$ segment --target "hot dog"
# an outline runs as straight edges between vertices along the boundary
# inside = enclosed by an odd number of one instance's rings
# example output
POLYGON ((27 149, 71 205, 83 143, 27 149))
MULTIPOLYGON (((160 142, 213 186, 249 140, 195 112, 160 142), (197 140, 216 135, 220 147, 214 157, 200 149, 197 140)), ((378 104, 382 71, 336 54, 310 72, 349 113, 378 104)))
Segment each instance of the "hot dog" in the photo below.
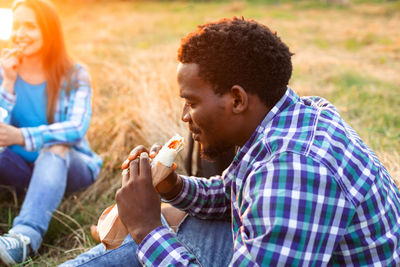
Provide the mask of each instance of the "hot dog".
MULTIPOLYGON (((183 149, 184 145, 184 138, 176 134, 167 142, 164 145, 152 161, 152 166, 156 165, 158 161, 162 164, 170 169, 177 156, 179 152, 183 149)), ((128 168, 130 163, 134 158, 134 157, 130 155, 122 164, 120 168, 124 170, 128 168)))

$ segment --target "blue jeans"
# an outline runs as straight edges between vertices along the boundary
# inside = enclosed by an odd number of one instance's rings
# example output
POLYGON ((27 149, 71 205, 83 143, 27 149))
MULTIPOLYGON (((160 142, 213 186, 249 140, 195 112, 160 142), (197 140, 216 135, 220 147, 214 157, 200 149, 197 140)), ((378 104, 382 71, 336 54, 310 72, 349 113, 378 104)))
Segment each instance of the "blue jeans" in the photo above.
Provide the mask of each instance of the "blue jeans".
POLYGON ((18 155, 6 148, 0 155, 0 184, 15 188, 17 192, 21 192, 27 187, 28 189, 19 214, 13 221, 13 226, 11 230, 15 233, 20 233, 30 238, 32 250, 36 253, 40 246, 43 237, 46 232, 53 212, 59 205, 65 193, 80 190, 92 184, 93 180, 91 171, 81 158, 77 152, 72 149, 63 157, 49 151, 41 151, 34 164, 27 163, 18 155))
MULTIPOLYGON (((186 216, 179 226, 177 232, 177 239, 190 251, 195 255, 199 263, 203 266, 228 266, 233 254, 233 240, 230 222, 211 220, 202 220, 190 216, 186 216)), ((136 256, 136 251, 138 246, 129 235, 128 235, 121 246, 117 249, 105 251, 104 245, 100 244, 88 251, 80 255, 76 258, 60 265, 60 267, 74 267, 76 266, 91 267, 105 266, 109 267, 142 266, 136 256)), ((163 224, 168 226, 164 219, 163 224)))

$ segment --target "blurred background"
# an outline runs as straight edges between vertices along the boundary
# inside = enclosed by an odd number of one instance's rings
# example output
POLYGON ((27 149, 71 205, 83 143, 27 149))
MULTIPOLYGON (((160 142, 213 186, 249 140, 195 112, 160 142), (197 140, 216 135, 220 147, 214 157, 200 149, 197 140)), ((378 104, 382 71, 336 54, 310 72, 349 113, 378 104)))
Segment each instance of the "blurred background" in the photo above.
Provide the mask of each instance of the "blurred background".
MULTIPOLYGON (((289 85, 301 95, 318 95, 327 99, 336 106, 344 119, 359 133, 361 137, 375 152, 388 169, 396 183, 400 184, 400 1, 323 0, 297 1, 282 0, 246 1, 162 1, 58 0, 53 2, 60 13, 69 49, 75 57, 89 67, 94 87, 93 113, 89 135, 91 147, 104 158, 104 166, 98 181, 86 191, 66 198, 54 216, 39 255, 29 261, 29 265, 52 266, 74 257, 95 244, 90 235, 89 225, 95 224, 104 208, 113 203, 115 194, 120 185, 120 165, 133 147, 139 144, 150 145, 156 142, 164 143, 175 133, 187 136, 186 126, 180 121, 180 114, 183 103, 179 98, 176 80, 177 52, 181 38, 195 29, 197 25, 224 17, 241 16, 254 19, 265 24, 275 31, 295 54, 293 58, 294 72, 289 85)), ((11 192, 6 196, 0 196, 0 234, 9 230, 13 217, 17 214, 21 201, 11 192)), ((0 0, 0 49, 9 46, 7 39, 7 22, 12 1, 0 0)), ((182 157, 179 161, 182 170, 182 157)))

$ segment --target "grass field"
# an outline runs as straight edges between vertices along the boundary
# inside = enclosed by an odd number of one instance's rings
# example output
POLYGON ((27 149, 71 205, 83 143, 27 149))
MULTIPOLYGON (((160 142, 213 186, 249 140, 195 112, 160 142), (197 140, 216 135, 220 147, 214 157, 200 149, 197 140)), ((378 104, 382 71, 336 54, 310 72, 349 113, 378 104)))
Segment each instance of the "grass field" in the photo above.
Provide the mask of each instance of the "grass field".
MULTIPOLYGON (((400 168, 400 29, 400 2, 360 1, 344 6, 328 5, 321 1, 279 1, 191 2, 187 1, 173 2, 97 1, 60 1, 55 3, 60 11, 68 45, 73 54, 90 68, 95 89, 93 104, 94 113, 88 135, 93 149, 103 157, 105 163, 98 181, 83 193, 67 197, 55 214, 40 250, 40 254, 29 261, 28 266, 52 266, 74 257, 95 244, 90 236, 89 226, 96 222, 103 209, 113 202, 115 192, 119 186, 119 167, 130 149, 139 144, 149 145, 155 142, 163 142, 176 132, 186 136, 186 126, 180 121, 181 101, 178 97, 178 91, 175 76, 177 62, 176 53, 181 37, 194 29, 196 25, 223 17, 242 16, 263 22, 278 33, 295 54, 293 58, 294 72, 290 85, 301 95, 320 95, 336 105, 345 120, 356 129, 364 141, 374 149, 399 186, 400 168)), ((7 232, 18 210, 22 199, 15 200, 10 196, 0 196, 0 233, 7 232)), ((11 0, 0 0, 0 8, 10 6, 11 0)), ((6 46, 5 42, 0 43, 0 48, 6 46)))

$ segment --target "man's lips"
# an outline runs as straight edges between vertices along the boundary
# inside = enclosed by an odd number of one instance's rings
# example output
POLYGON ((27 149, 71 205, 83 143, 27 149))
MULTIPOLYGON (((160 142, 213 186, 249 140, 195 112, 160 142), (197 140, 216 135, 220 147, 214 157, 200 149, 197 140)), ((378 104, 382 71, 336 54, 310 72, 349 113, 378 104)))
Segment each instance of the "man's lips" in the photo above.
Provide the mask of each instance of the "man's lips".
POLYGON ((190 130, 192 134, 192 138, 197 141, 199 140, 200 134, 200 130, 197 129, 192 127, 189 127, 189 131, 190 130))
POLYGON ((194 134, 200 134, 201 131, 199 129, 189 126, 189 130, 194 134))

